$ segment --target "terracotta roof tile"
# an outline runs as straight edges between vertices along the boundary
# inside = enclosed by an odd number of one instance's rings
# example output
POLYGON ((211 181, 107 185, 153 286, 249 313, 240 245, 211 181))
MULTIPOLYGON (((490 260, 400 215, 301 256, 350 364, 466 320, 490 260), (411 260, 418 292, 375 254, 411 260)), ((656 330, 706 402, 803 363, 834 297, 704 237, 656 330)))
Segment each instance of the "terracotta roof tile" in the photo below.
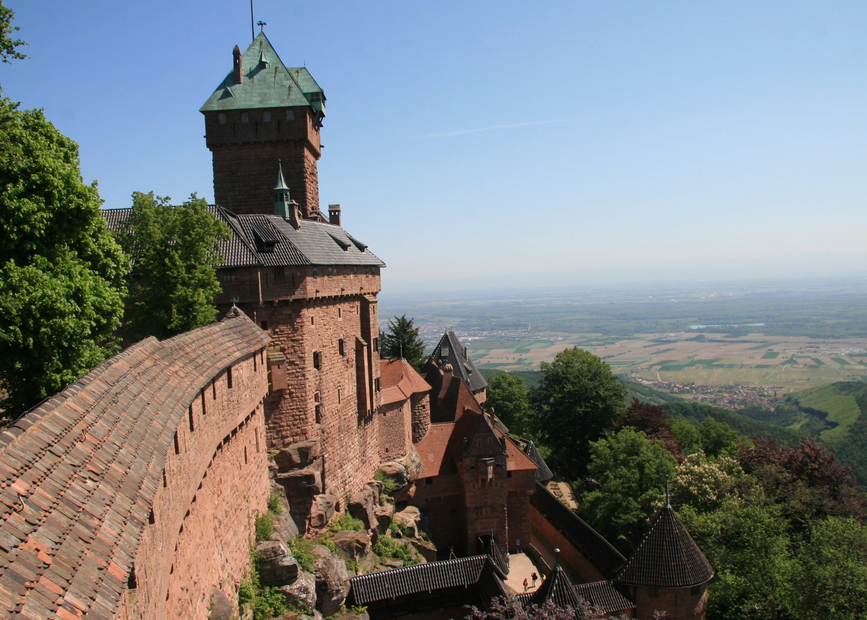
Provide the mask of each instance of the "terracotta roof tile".
POLYGON ((173 436, 167 429, 178 428, 189 404, 215 372, 267 345, 269 337, 241 315, 159 343, 153 337, 130 347, 5 429, 0 440, 0 511, 6 518, 0 522, 0 618, 8 617, 109 618, 115 615, 154 497, 173 436), (188 369, 182 378, 176 370, 188 369), (107 568, 114 565, 116 576, 107 568))

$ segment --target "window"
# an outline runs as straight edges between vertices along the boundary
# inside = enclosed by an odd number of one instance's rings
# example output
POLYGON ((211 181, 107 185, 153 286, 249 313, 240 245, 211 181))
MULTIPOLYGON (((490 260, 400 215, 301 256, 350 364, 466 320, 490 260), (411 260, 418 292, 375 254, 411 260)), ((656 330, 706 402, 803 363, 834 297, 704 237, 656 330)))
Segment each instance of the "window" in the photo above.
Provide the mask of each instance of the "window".
POLYGON ((315 423, 320 424, 321 422, 321 405, 316 404, 315 407, 314 411, 315 415, 315 423))
POLYGON ((311 325, 315 325, 315 316, 311 316, 311 325))
POLYGON ((337 400, 338 404, 341 404, 342 400, 342 397, 341 390, 339 387, 337 390, 337 400))
POLYGON ((289 120, 294 120, 295 118, 294 111, 290 109, 286 109, 286 119, 289 120))
POLYGON ((223 125, 227 124, 227 117, 226 113, 222 112, 218 114, 218 121, 220 125, 223 125))
POLYGON ((254 373, 257 371, 257 357, 255 354, 253 357, 254 373))
POLYGON ((285 279, 285 274, 283 266, 274 267, 273 276, 275 281, 281 281, 285 279))
POLYGON ((380 390, 380 378, 375 378, 375 391, 379 392, 380 390))
POLYGON ((233 382, 232 367, 228 367, 230 368, 227 368, 227 385, 228 389, 232 389, 233 385, 233 382))
MULTIPOLYGON (((205 400, 205 392, 204 387, 201 393, 202 411, 202 416, 206 415, 205 400)), ((216 398, 216 394, 214 394, 214 398, 216 398)))
POLYGON ((358 268, 359 267, 355 266, 353 268, 353 275, 358 275, 358 268))
POLYGON ((312 269, 312 276, 314 277, 318 277, 318 268, 317 266, 313 266, 312 269))
POLYGON ((270 122, 271 120, 271 112, 267 110, 263 112, 263 121, 266 122, 270 122))
POLYGON ((378 337, 373 339, 373 350, 375 351, 379 351, 379 339, 378 337))
POLYGON ((428 485, 433 485, 434 483, 434 479, 433 477, 429 477, 425 479, 425 484, 428 485))
POLYGON ((314 352, 313 355, 313 363, 314 369, 321 369, 322 359, 322 353, 320 352, 314 352))
POLYGON ((236 282, 236 269, 224 269, 221 273, 222 277, 222 281, 225 283, 229 283, 236 282))
POLYGON ((319 404, 321 401, 321 396, 319 391, 315 391, 314 394, 314 402, 315 404, 319 404))
POLYGON ((348 268, 345 264, 342 269, 343 269, 343 275, 346 276, 348 275, 348 268))
POLYGON ((178 434, 177 430, 174 435, 174 447, 175 453, 177 456, 180 452, 180 447, 178 434))
POLYGON ((192 405, 191 405, 188 410, 188 415, 190 433, 195 431, 194 421, 194 417, 192 405))
POLYGON ((341 356, 345 356, 347 355, 347 351, 346 340, 344 339, 339 339, 338 343, 339 345, 339 352, 341 356))
POLYGON ((328 266, 328 277, 332 277, 333 275, 333 268, 332 266, 328 266))
POLYGON ((241 112, 241 122, 244 123, 248 123, 249 121, 249 116, 248 112, 241 112))

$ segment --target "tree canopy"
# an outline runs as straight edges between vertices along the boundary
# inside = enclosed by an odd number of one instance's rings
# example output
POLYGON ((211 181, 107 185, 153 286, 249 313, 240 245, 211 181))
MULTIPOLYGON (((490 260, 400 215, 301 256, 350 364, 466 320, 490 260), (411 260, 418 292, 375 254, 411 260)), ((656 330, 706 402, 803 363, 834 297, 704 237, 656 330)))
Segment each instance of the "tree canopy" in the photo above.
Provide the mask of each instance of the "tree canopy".
POLYGON ((604 429, 610 426, 624 404, 627 391, 611 371, 610 366, 595 355, 576 347, 559 352, 552 363, 542 362, 540 381, 530 394, 530 401, 536 414, 535 422, 540 440, 551 452, 552 460, 564 473, 574 479, 584 473, 590 456, 590 443, 600 437, 604 429))
POLYGON ((11 38, 12 33, 19 30, 19 27, 11 25, 14 13, 10 8, 4 6, 0 0, 0 60, 5 63, 10 63, 12 59, 23 59, 28 57, 15 48, 28 44, 22 40, 11 38))
POLYGON ((229 238, 229 228, 208 212, 206 201, 193 195, 181 205, 170 205, 170 198, 134 192, 132 210, 119 235, 119 239, 126 253, 134 258, 133 277, 130 286, 129 322, 126 328, 131 339, 137 340, 151 335, 162 339, 214 322, 217 311, 213 299, 222 291, 215 272, 222 260, 218 243, 229 238))
POLYGON ((120 324, 123 311, 123 279, 129 264, 105 225, 96 184, 85 185, 80 174, 78 144, 58 132, 39 110, 21 111, 17 104, 6 98, 0 100, 0 382, 6 394, 0 405, 8 414, 17 415, 76 380, 117 350, 114 334, 120 324))
POLYGON ((408 319, 404 314, 400 317, 396 316, 388 321, 388 329, 381 333, 381 354, 383 358, 397 359, 403 358, 419 372, 425 362, 424 349, 424 343, 419 334, 419 329, 414 326, 413 319, 408 319))
POLYGON ((522 378, 502 371, 488 380, 487 397, 485 406, 489 411, 493 410, 495 414, 509 429, 511 433, 521 436, 527 436, 531 433, 532 413, 529 403, 529 393, 522 378))

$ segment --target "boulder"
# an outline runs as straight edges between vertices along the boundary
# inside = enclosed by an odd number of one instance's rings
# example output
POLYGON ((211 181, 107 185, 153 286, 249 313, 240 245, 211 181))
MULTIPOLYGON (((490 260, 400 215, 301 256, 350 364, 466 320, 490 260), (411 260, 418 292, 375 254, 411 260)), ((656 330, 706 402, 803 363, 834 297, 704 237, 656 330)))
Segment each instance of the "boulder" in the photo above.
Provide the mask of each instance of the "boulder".
POLYGON ((291 507, 287 500, 285 493, 285 488, 281 485, 272 483, 271 488, 272 495, 278 498, 281 511, 279 515, 272 514, 272 520, 274 528, 274 538, 282 540, 288 540, 297 537, 299 533, 299 529, 291 514, 291 507))
POLYGON ((350 515, 362 521, 366 530, 376 528, 378 522, 375 514, 375 510, 379 505, 379 486, 368 484, 358 492, 353 495, 349 503, 348 510, 350 515))
POLYGON ((404 561, 399 559, 390 558, 390 559, 385 560, 385 565, 389 568, 402 568, 404 565, 404 561))
POLYGON ((384 475, 395 489, 395 491, 402 489, 408 486, 410 482, 407 477, 407 472, 406 467, 398 462, 387 462, 381 464, 380 469, 384 475))
POLYGON ((419 534, 418 528, 418 524, 421 519, 421 514, 418 508, 409 505, 408 507, 394 515, 394 521, 399 525, 401 525, 408 529, 412 538, 418 538, 419 534))
POLYGON ((262 558, 259 569, 261 583, 265 586, 280 586, 293 582, 298 575, 300 568, 286 545, 281 541, 268 540, 257 543, 256 551, 262 558))
POLYGON ((285 494, 291 503, 298 499, 313 496, 322 492, 321 472, 313 468, 305 468, 277 474, 275 481, 285 489, 285 494))
POLYGON ((386 503, 385 505, 377 506, 374 511, 377 523, 376 530, 379 534, 385 534, 388 530, 395 513, 395 506, 390 503, 386 503))
POLYGON ((278 450, 274 457, 274 461, 281 472, 301 467, 304 467, 321 456, 321 449, 319 440, 313 439, 295 443, 286 448, 278 450))
POLYGON ((277 588, 290 603, 294 601, 306 604, 310 608, 311 612, 315 609, 316 603, 316 577, 311 573, 301 572, 294 583, 277 588))
POLYGON ((342 531, 336 533, 331 536, 331 540, 340 551, 348 558, 357 559, 369 553, 371 549, 371 539, 369 534, 364 531, 342 531))
POLYGON ((313 553, 316 557, 315 570, 317 602, 316 607, 325 617, 333 615, 339 612, 345 601, 349 590, 348 576, 344 562, 326 547, 322 545, 316 545, 313 549, 313 553))
POLYGON ((437 551, 434 543, 417 540, 410 541, 417 553, 417 554, 427 562, 432 562, 436 561, 437 555, 437 551))
POLYGON ((331 494, 327 494, 316 495, 313 499, 310 509, 308 520, 308 530, 322 530, 328 527, 331 519, 335 512, 335 505, 338 499, 331 494))
POLYGON ((222 591, 214 587, 212 590, 210 600, 210 608, 208 620, 228 620, 232 617, 234 612, 232 602, 222 591))
POLYGON ((420 456, 413 445, 406 456, 396 461, 405 467, 406 475, 409 482, 415 482, 421 474, 423 467, 423 462, 420 456))

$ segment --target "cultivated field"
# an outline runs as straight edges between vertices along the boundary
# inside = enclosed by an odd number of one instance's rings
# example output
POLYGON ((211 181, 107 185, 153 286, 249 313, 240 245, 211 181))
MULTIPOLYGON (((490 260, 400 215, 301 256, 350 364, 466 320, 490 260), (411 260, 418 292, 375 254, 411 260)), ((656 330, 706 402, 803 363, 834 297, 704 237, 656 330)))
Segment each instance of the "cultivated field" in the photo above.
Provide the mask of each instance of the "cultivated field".
POLYGON ((562 334, 540 334, 532 340, 504 338, 479 338, 467 342, 473 360, 482 368, 509 370, 537 370, 540 362, 553 360, 556 353, 568 347, 577 346, 589 350, 609 363, 616 373, 652 381, 705 385, 739 384, 744 385, 777 386, 786 391, 803 389, 843 380, 867 380, 867 338, 826 340, 802 337, 767 336, 755 334, 734 338, 721 334, 684 332, 680 333, 646 335, 623 339, 562 334))

